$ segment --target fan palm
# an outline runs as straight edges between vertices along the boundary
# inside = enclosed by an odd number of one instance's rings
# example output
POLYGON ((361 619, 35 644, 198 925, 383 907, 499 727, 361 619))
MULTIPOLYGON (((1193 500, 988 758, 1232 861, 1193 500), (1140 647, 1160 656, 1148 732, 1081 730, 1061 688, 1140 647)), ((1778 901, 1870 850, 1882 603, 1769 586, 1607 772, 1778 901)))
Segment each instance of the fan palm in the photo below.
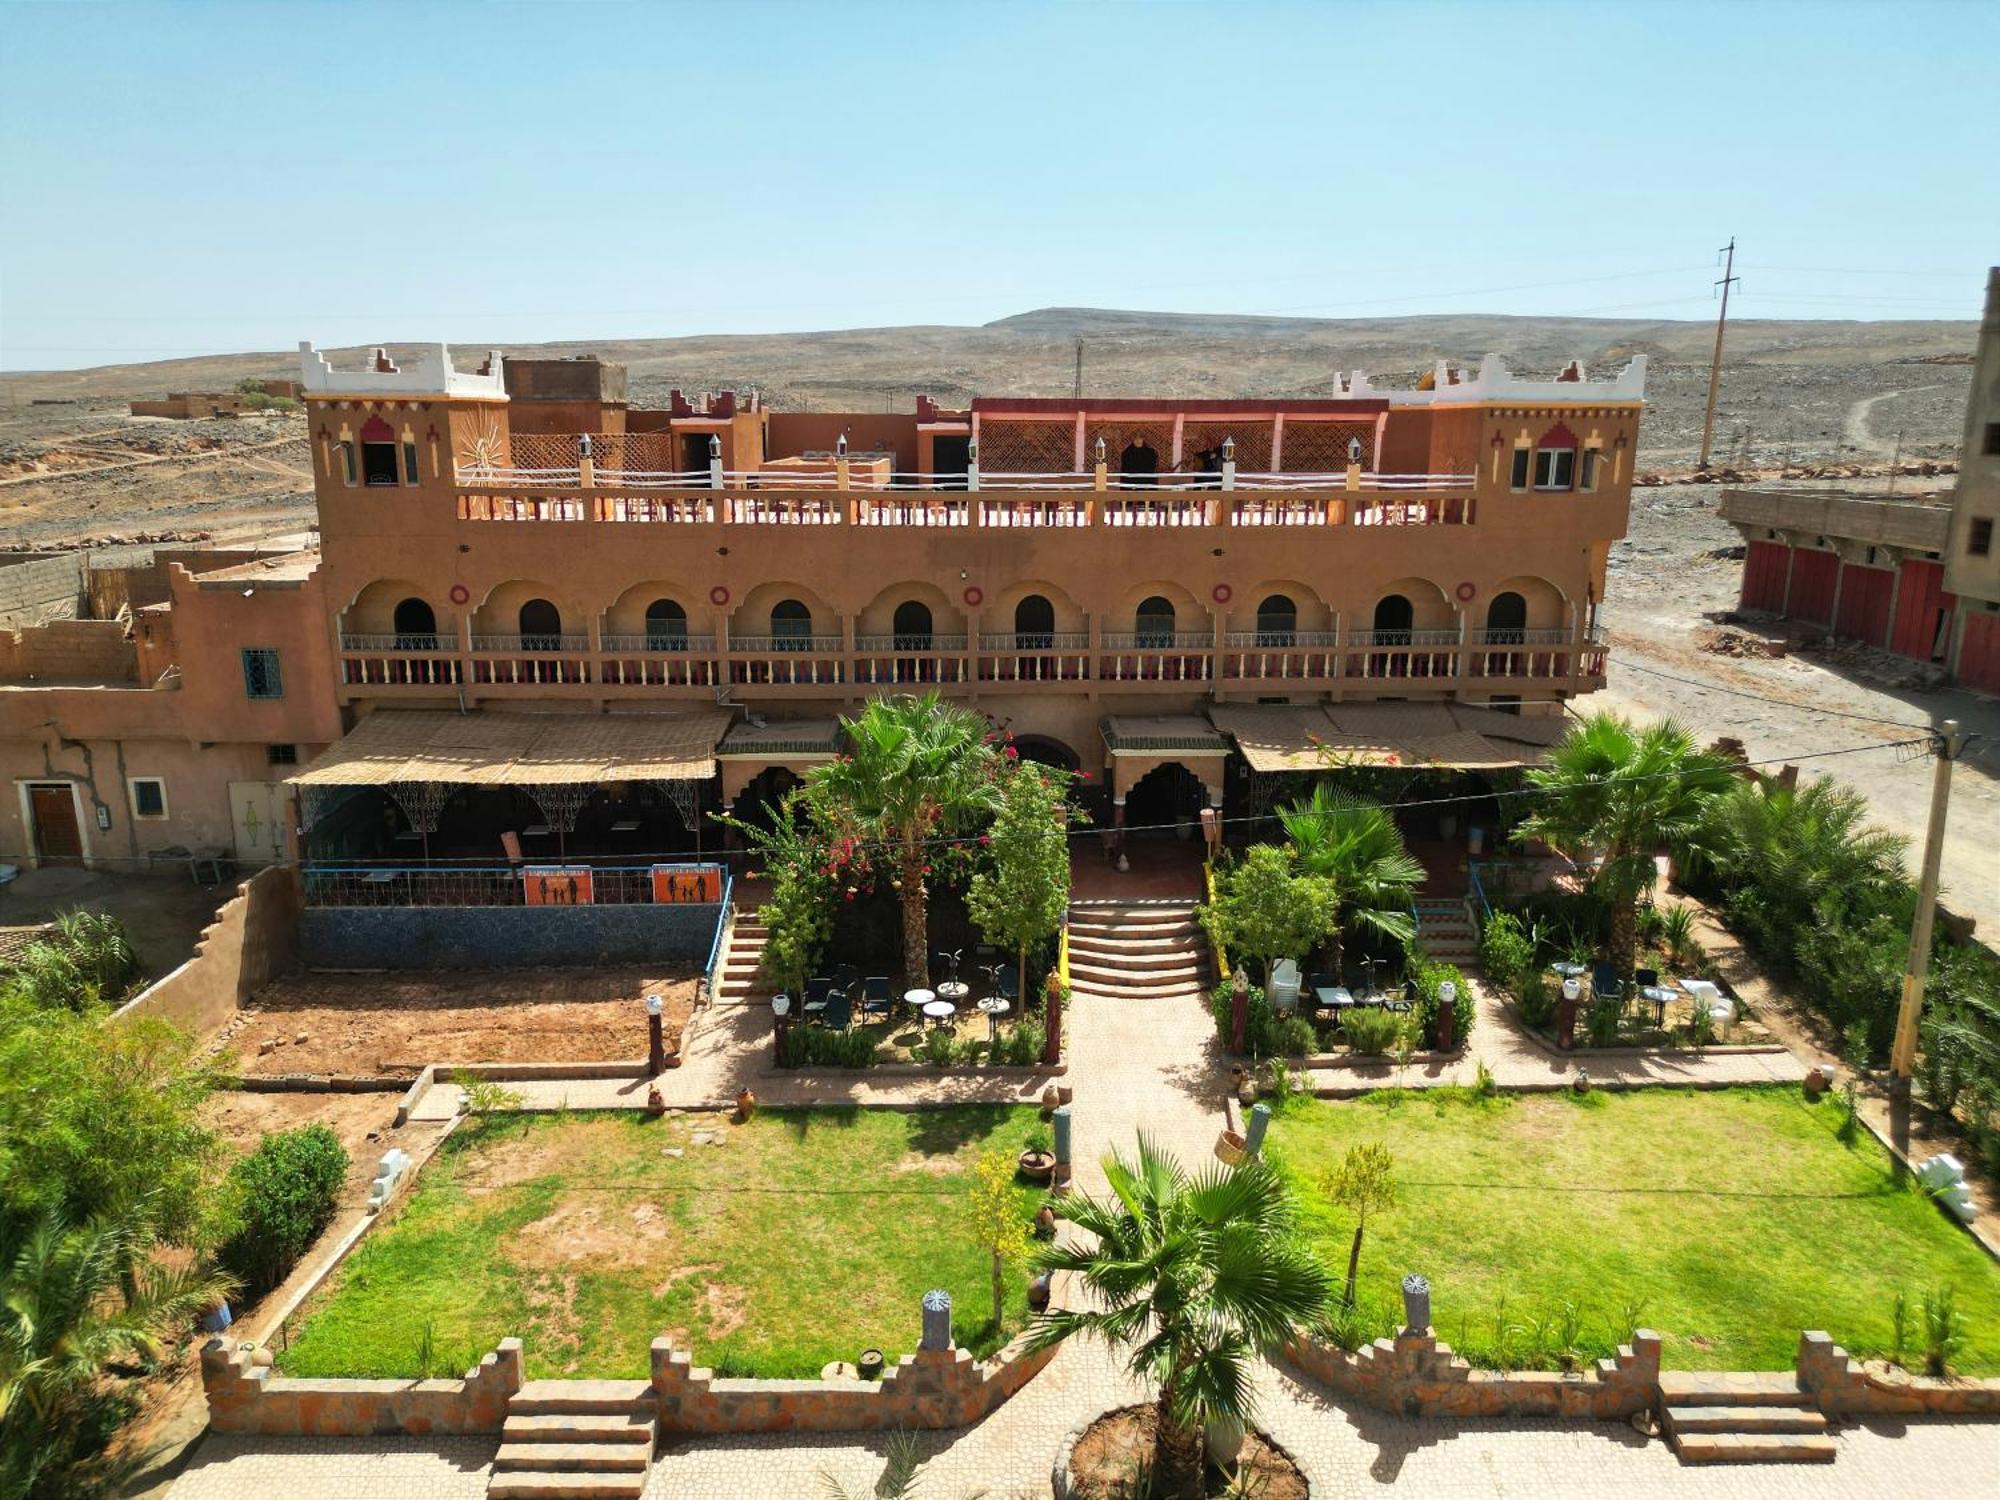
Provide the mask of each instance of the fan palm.
POLYGON ((906 985, 924 986, 928 975, 928 908, 926 883, 933 839, 958 833, 998 809, 998 757, 992 746, 988 723, 977 715, 931 695, 875 699, 855 718, 842 720, 849 750, 833 762, 816 768, 809 779, 831 817, 861 841, 886 846, 900 897, 906 985))
POLYGON ((1410 900, 1425 878, 1423 866, 1410 855, 1391 814, 1380 805, 1363 801, 1322 781, 1315 785, 1309 798, 1278 810, 1296 864, 1303 871, 1332 881, 1342 916, 1332 942, 1332 962, 1336 977, 1344 976, 1343 929, 1365 928, 1407 945, 1416 935, 1410 900))
POLYGON ((1064 1213, 1090 1244, 1050 1244, 1036 1257, 1038 1269, 1079 1275, 1092 1305, 1084 1310, 1053 1308, 1038 1316, 1027 1334, 1032 1348, 1044 1349, 1080 1333, 1130 1350, 1129 1369, 1158 1386, 1156 1478, 1165 1493, 1184 1493, 1201 1481, 1204 1423, 1221 1417, 1247 1423, 1254 1417, 1251 1362, 1327 1312, 1334 1289, 1328 1272, 1295 1235, 1291 1199, 1270 1166, 1256 1159, 1231 1170, 1216 1165, 1194 1178, 1142 1133, 1135 1161, 1115 1152, 1103 1163, 1112 1198, 1102 1201, 1075 1193, 1065 1199, 1064 1213))
POLYGON ((1665 845, 1688 846, 1698 841, 1707 805, 1733 785, 1734 771, 1724 757, 1697 749, 1689 732, 1671 719, 1640 728, 1615 714, 1599 713, 1581 721, 1549 751, 1546 765, 1528 772, 1525 780, 1540 793, 1534 811, 1516 830, 1517 837, 1541 839, 1577 860, 1602 855, 1595 880, 1611 908, 1610 953, 1621 972, 1630 973, 1636 958, 1636 904, 1655 879, 1654 857, 1665 845))
POLYGON ((145 1261, 147 1211, 140 1207, 75 1227, 55 1211, 45 1214, 12 1242, 0 1245, 0 1494, 27 1496, 83 1493, 106 1477, 102 1448, 110 1430, 100 1379, 108 1363, 135 1353, 158 1357, 163 1337, 230 1290, 230 1278, 194 1270, 170 1270, 145 1261))

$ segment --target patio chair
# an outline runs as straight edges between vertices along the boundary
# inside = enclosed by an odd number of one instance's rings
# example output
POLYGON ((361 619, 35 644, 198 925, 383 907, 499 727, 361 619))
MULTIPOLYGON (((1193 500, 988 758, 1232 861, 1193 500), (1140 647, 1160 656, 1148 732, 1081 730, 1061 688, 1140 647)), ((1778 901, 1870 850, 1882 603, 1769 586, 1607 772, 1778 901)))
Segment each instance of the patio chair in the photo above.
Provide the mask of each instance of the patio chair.
POLYGON ((1020 973, 1016 964, 1002 963, 997 965, 982 966, 982 971, 988 975, 992 994, 1011 1003, 1018 1002, 1020 989, 1020 973))
POLYGON ((1298 1004, 1300 988, 1300 971, 1296 961, 1282 958, 1273 968, 1268 998, 1274 1011, 1285 1013, 1295 1010, 1298 1004))
POLYGON ((851 1024, 852 1010, 848 992, 842 989, 835 988, 830 991, 824 1010, 821 1015, 821 1024, 831 1030, 844 1030, 851 1024))
POLYGON ((833 985, 836 990, 848 993, 851 998, 861 984, 862 976, 860 969, 852 964, 843 964, 835 967, 832 975, 833 985))
POLYGON ((1649 968, 1643 968, 1634 970, 1633 983, 1640 987, 1657 987, 1660 983, 1660 978, 1657 971, 1649 968))
POLYGON ((1623 983, 1615 966, 1607 962, 1599 961, 1592 964, 1592 988, 1593 998, 1599 1000, 1622 1000, 1625 992, 1623 983))
POLYGON ((876 1016, 887 1018, 892 1016, 895 1000, 892 982, 889 976, 869 976, 863 979, 861 987, 861 1011, 864 1022, 876 1016))
POLYGON ((828 1005, 833 988, 833 981, 827 976, 808 977, 805 989, 805 995, 802 1009, 808 1020, 822 1017, 828 1005))

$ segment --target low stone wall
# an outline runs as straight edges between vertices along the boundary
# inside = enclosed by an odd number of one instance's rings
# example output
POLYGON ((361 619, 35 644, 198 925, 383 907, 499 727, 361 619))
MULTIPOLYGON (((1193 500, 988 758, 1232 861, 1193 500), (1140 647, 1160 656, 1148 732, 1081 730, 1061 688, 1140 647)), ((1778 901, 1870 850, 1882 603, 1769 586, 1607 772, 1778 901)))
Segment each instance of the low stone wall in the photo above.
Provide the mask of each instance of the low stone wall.
POLYGON ((548 965, 682 961, 699 964, 706 960, 723 908, 713 904, 637 904, 629 905, 517 907, 308 907, 298 925, 301 954, 308 966, 337 969, 428 968, 505 968, 548 965))
POLYGON ((1285 1352, 1294 1366, 1347 1398, 1404 1417, 1525 1417, 1609 1420, 1627 1417, 1657 1404, 1660 1366, 1660 1335, 1641 1328, 1613 1359, 1599 1361, 1595 1369, 1575 1375, 1557 1372, 1500 1372, 1475 1370, 1430 1331, 1402 1333, 1350 1353, 1307 1338, 1294 1339, 1285 1352))
POLYGON ((920 1348, 883 1373, 880 1381, 718 1379, 663 1338, 652 1344, 652 1379, 663 1433, 687 1435, 942 1429, 981 1421, 1015 1393, 1053 1358, 1055 1350, 1023 1355, 1014 1344, 989 1361, 975 1361, 965 1349, 920 1348))
POLYGON ((203 1036, 220 1027, 250 995, 296 962, 295 936, 299 914, 297 881, 290 866, 269 866, 242 883, 200 936, 194 957, 153 984, 117 1012, 114 1020, 153 1015, 203 1036))
POLYGON ((499 1433, 511 1398, 523 1385, 521 1340, 508 1337, 461 1380, 299 1380, 276 1376, 271 1368, 254 1364, 248 1351, 232 1348, 220 1337, 209 1340, 200 1357, 211 1426, 215 1431, 280 1436, 359 1436, 499 1433))
POLYGON ((1803 1332, 1796 1364, 1800 1385, 1827 1415, 2000 1415, 2000 1379, 1939 1379, 1865 1370, 1823 1331, 1803 1332))

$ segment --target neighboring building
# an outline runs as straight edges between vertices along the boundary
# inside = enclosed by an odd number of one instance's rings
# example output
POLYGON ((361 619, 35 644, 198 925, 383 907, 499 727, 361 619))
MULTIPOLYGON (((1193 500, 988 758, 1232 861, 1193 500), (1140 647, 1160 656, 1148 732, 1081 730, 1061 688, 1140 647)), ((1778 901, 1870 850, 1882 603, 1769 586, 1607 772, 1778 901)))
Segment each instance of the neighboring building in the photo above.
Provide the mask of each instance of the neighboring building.
POLYGON ((461 371, 440 344, 400 366, 378 350, 367 368, 341 371, 303 345, 303 383, 322 537, 319 553, 203 571, 168 565, 169 601, 137 609, 117 667, 78 683, 31 676, 32 631, 0 651, 0 769, 21 791, 0 817, 0 858, 57 852, 41 828, 71 798, 83 856, 199 842, 261 848, 239 813, 290 775, 308 859, 607 857, 693 844, 707 808, 753 806, 835 751, 835 718, 876 693, 935 690, 985 713, 1027 753, 1083 772, 1109 825, 1179 822, 1223 801, 1229 775, 1316 763, 1321 744, 1360 759, 1484 766, 1521 762, 1561 729, 1560 703, 1604 684, 1605 649, 1596 624, 1610 545, 1625 533, 1643 390, 1643 359, 1610 381, 1517 378, 1496 355, 1470 371, 1442 364, 1415 390, 1343 376, 1325 400, 980 399, 957 411, 920 399, 916 413, 783 413, 736 393, 634 408, 620 368, 590 360, 501 360, 461 371), (280 771, 277 746, 306 770, 280 771))
MULTIPOLYGON (((259 401, 239 390, 224 392, 190 392, 170 393, 162 400, 133 399, 130 403, 131 415, 188 420, 239 416, 247 412, 264 408, 268 403, 259 401)), ((302 382, 282 379, 266 379, 259 382, 263 397, 298 401, 303 395, 302 382)))
POLYGON ((1948 497, 1859 497, 1848 492, 1776 489, 1725 490, 1718 512, 1746 538, 1741 607, 1825 627, 1832 633, 1939 666, 1964 686, 2000 694, 2000 491, 2000 267, 1990 271, 1957 482, 1948 497))

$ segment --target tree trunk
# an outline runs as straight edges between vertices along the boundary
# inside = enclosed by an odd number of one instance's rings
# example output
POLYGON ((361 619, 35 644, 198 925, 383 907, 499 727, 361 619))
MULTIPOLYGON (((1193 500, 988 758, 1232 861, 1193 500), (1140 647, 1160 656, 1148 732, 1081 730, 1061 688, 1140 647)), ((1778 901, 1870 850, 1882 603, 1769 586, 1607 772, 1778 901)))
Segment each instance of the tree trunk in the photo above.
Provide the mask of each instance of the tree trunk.
POLYGON ((1205 1463, 1205 1438, 1199 1426, 1190 1431, 1175 1427, 1170 1411, 1172 1389, 1164 1386, 1156 1404, 1156 1432, 1153 1494, 1162 1497, 1198 1497, 1202 1494, 1205 1463))
POLYGON ((1614 907, 1611 915, 1610 946, 1612 960, 1622 981, 1628 979, 1634 970, 1636 957, 1636 898, 1619 901, 1614 907))
POLYGON ((1030 987, 1027 963, 1027 945, 1024 941, 1019 948, 1017 958, 1017 971, 1018 1005, 1017 1020, 1024 1019, 1030 1007, 1030 1002, 1033 992, 1030 987))
POLYGON ((927 895, 921 848, 906 849, 901 856, 899 875, 906 988, 925 988, 929 987, 928 966, 927 895))
POLYGON ((1350 1308, 1354 1305, 1357 1287, 1358 1273, 1358 1263, 1362 1245, 1365 1222, 1358 1219, 1351 1246, 1344 1298, 1344 1305, 1350 1308))

